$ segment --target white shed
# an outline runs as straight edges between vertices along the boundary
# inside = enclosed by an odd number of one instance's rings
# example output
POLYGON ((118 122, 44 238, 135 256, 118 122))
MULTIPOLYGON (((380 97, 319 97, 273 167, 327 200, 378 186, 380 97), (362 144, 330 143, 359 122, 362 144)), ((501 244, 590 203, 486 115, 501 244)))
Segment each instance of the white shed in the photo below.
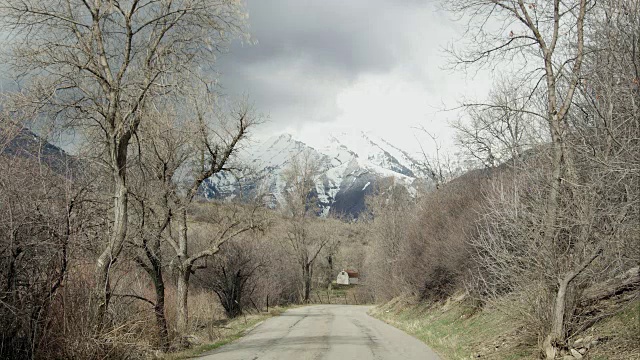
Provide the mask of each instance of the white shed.
POLYGON ((343 270, 343 271, 340 272, 337 277, 337 284, 344 285, 349 285, 349 276, 347 272, 343 270))
POLYGON ((338 274, 337 279, 337 284, 346 285, 353 285, 358 284, 359 279, 359 275, 358 272, 351 270, 343 270, 338 274))

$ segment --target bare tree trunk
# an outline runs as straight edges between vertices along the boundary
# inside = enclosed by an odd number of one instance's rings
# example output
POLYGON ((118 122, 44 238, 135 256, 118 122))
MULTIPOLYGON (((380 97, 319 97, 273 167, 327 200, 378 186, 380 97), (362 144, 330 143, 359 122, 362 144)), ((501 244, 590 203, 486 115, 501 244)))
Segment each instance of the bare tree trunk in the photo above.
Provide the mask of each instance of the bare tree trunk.
POLYGON ((556 354, 560 344, 559 343, 564 337, 563 324, 564 326, 564 316, 566 304, 566 293, 569 282, 564 279, 560 282, 556 293, 555 302, 550 331, 543 344, 543 348, 547 359, 555 359, 556 354))
MULTIPOLYGON (((165 312, 165 285, 163 276, 161 246, 161 239, 162 233, 167 226, 170 226, 171 212, 169 211, 166 216, 164 224, 160 228, 154 239, 153 251, 148 247, 148 243, 144 242, 145 252, 151 264, 150 273, 152 276, 156 294, 156 299, 154 309, 159 340, 161 348, 164 352, 169 349, 169 345, 168 327, 165 312)), ((167 199, 165 195, 165 208, 167 203, 167 199)))
POLYGON ((179 274, 177 280, 177 331, 180 336, 185 335, 188 329, 188 293, 189 281, 191 270, 191 266, 186 263, 188 257, 187 220, 186 208, 183 206, 179 211, 179 237, 178 242, 180 254, 179 255, 179 259, 180 263, 178 267, 179 274))
POLYGON ((305 262, 303 266, 303 302, 307 304, 310 300, 311 287, 312 275, 312 264, 307 262, 305 262))
POLYGON ((179 335, 186 335, 188 328, 188 292, 189 288, 190 268, 185 268, 181 267, 178 275, 177 282, 177 331, 179 335))
POLYGON ((152 270, 154 273, 153 279, 156 296, 154 310, 161 349, 164 351, 168 350, 169 346, 168 329, 165 313, 165 288, 161 264, 157 259, 151 261, 152 266, 152 270))
POLYGON ((165 351, 169 349, 168 328, 165 313, 165 286, 163 276, 161 260, 154 254, 158 254, 160 245, 160 240, 158 237, 155 247, 155 253, 153 253, 149 250, 147 242, 143 244, 146 253, 151 265, 147 265, 141 258, 136 258, 136 262, 147 272, 153 282, 156 296, 154 304, 154 312, 156 319, 156 328, 161 349, 165 351))
POLYGON ((566 296, 567 290, 572 281, 586 269, 601 253, 605 242, 603 242, 583 263, 579 265, 573 270, 567 273, 559 280, 554 305, 554 309, 550 332, 543 344, 543 349, 547 359, 554 359, 559 347, 565 340, 564 328, 565 320, 566 296))
POLYGON ((544 223, 544 231, 545 243, 551 244, 553 242, 557 211, 558 201, 558 197, 562 180, 562 140, 560 133, 559 125, 555 115, 549 115, 554 119, 550 121, 550 130, 552 141, 552 167, 549 192, 544 223))
MULTIPOLYGON (((549 124, 553 147, 553 162, 551 184, 544 227, 545 244, 554 244, 556 219, 559 203, 558 197, 562 183, 562 178, 566 173, 573 174, 565 142, 564 135, 566 116, 572 103, 573 95, 577 85, 582 64, 584 43, 584 21, 586 10, 586 0, 580 0, 577 21, 577 42, 576 57, 572 72, 573 77, 570 82, 566 97, 558 108, 557 86, 552 65, 552 55, 558 36, 557 23, 560 16, 559 1, 556 1, 554 15, 556 23, 551 48, 547 48, 541 40, 540 44, 545 56, 545 63, 547 86, 549 124)), ((547 359, 554 359, 558 349, 558 344, 564 342, 564 326, 567 288, 576 276, 598 256, 599 250, 592 258, 579 269, 566 275, 560 280, 556 296, 550 332, 545 340, 543 347, 547 359)))
POLYGON ((158 330, 158 334, 162 350, 166 351, 169 347, 168 328, 165 313, 165 305, 164 284, 156 285, 156 303, 154 309, 158 330))
MULTIPOLYGON (((143 249, 149 264, 144 261, 142 257, 135 257, 134 260, 149 276, 153 283, 155 291, 154 313, 156 318, 156 329, 158 337, 160 349, 164 351, 168 350, 169 346, 168 327, 165 312, 165 284, 163 276, 162 259, 162 252, 161 245, 163 232, 170 226, 172 214, 168 209, 163 221, 154 232, 151 244, 143 234, 142 245, 143 249)), ((143 200, 140 204, 143 210, 142 221, 142 231, 144 235, 152 229, 145 228, 145 207, 147 206, 143 200)), ((167 210, 167 197, 165 193, 163 206, 167 210)))
POLYGON ((126 145, 120 146, 114 143, 112 150, 112 162, 114 169, 114 221, 108 245, 100 255, 96 264, 96 291, 98 302, 97 315, 98 327, 101 328, 104 324, 105 317, 111 297, 110 270, 121 250, 126 237, 128 217, 128 190, 126 186, 126 164, 127 158, 126 149, 126 145))

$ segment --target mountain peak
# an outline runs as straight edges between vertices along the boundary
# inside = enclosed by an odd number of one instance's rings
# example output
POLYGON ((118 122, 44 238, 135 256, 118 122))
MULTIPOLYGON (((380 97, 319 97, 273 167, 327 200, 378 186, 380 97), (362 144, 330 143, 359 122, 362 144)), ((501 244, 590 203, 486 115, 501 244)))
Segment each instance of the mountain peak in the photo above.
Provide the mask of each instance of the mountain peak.
MULTIPOLYGON (((364 208, 364 196, 374 190, 377 179, 392 177, 405 186, 411 194, 416 192, 414 183, 417 177, 422 177, 420 164, 404 151, 384 140, 364 131, 344 132, 330 133, 319 136, 313 142, 320 146, 312 146, 295 138, 290 134, 281 134, 247 149, 245 162, 255 171, 255 182, 266 183, 272 200, 268 205, 273 208, 278 207, 286 185, 282 178, 282 171, 287 168, 292 157, 307 152, 318 161, 321 169, 316 179, 315 192, 324 215, 331 213, 347 213, 356 217, 364 208)), ((203 192, 206 197, 225 198, 235 196, 238 188, 232 178, 219 174, 208 180, 203 192)), ((255 189, 258 185, 247 187, 255 189)))

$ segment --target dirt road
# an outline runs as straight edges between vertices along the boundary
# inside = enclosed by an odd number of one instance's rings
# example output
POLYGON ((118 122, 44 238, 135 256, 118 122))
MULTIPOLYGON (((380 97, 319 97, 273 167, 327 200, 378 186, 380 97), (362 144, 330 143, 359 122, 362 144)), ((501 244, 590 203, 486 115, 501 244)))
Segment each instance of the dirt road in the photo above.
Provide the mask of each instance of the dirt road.
POLYGON ((367 315, 368 306, 334 305, 318 305, 289 310, 280 316, 272 318, 261 324, 240 340, 220 348, 200 359, 215 360, 370 360, 439 360, 438 356, 423 343, 399 330, 367 315))

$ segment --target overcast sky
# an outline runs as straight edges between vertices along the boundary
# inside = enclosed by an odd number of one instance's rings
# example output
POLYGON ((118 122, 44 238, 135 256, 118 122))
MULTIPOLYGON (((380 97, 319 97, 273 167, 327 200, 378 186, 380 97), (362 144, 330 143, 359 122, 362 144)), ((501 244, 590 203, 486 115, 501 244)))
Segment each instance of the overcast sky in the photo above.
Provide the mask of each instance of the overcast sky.
MULTIPOLYGON (((415 133, 430 152, 433 147, 431 141, 412 127, 423 126, 436 136, 445 147, 452 148, 452 132, 447 123, 459 114, 442 110, 456 106, 463 97, 474 98, 483 97, 491 86, 489 74, 469 75, 444 69, 448 60, 443 48, 461 39, 462 25, 453 21, 454 16, 442 10, 437 0, 247 0, 251 35, 256 43, 252 45, 235 43, 228 53, 219 57, 218 68, 222 90, 231 97, 249 96, 259 111, 269 116, 270 121, 254 133, 255 137, 262 138, 287 132, 312 145, 323 139, 318 134, 348 130, 369 131, 409 151, 419 151, 415 133)), ((0 65, 0 86, 6 90, 14 87, 4 74, 6 70, 0 65)))
POLYGON ((220 81, 225 93, 232 95, 248 94, 258 110, 269 115, 270 121, 256 133, 260 138, 287 131, 312 144, 318 133, 356 129, 372 132, 409 150, 419 149, 412 127, 421 125, 438 136, 445 146, 451 143, 452 132, 447 124, 457 113, 441 111, 446 107, 455 107, 462 96, 470 98, 485 95, 490 85, 487 74, 472 76, 443 69, 448 60, 443 48, 461 38, 462 25, 454 22, 454 16, 440 9, 436 0, 248 0, 249 23, 252 37, 258 42, 254 45, 237 45, 219 59, 220 81))

